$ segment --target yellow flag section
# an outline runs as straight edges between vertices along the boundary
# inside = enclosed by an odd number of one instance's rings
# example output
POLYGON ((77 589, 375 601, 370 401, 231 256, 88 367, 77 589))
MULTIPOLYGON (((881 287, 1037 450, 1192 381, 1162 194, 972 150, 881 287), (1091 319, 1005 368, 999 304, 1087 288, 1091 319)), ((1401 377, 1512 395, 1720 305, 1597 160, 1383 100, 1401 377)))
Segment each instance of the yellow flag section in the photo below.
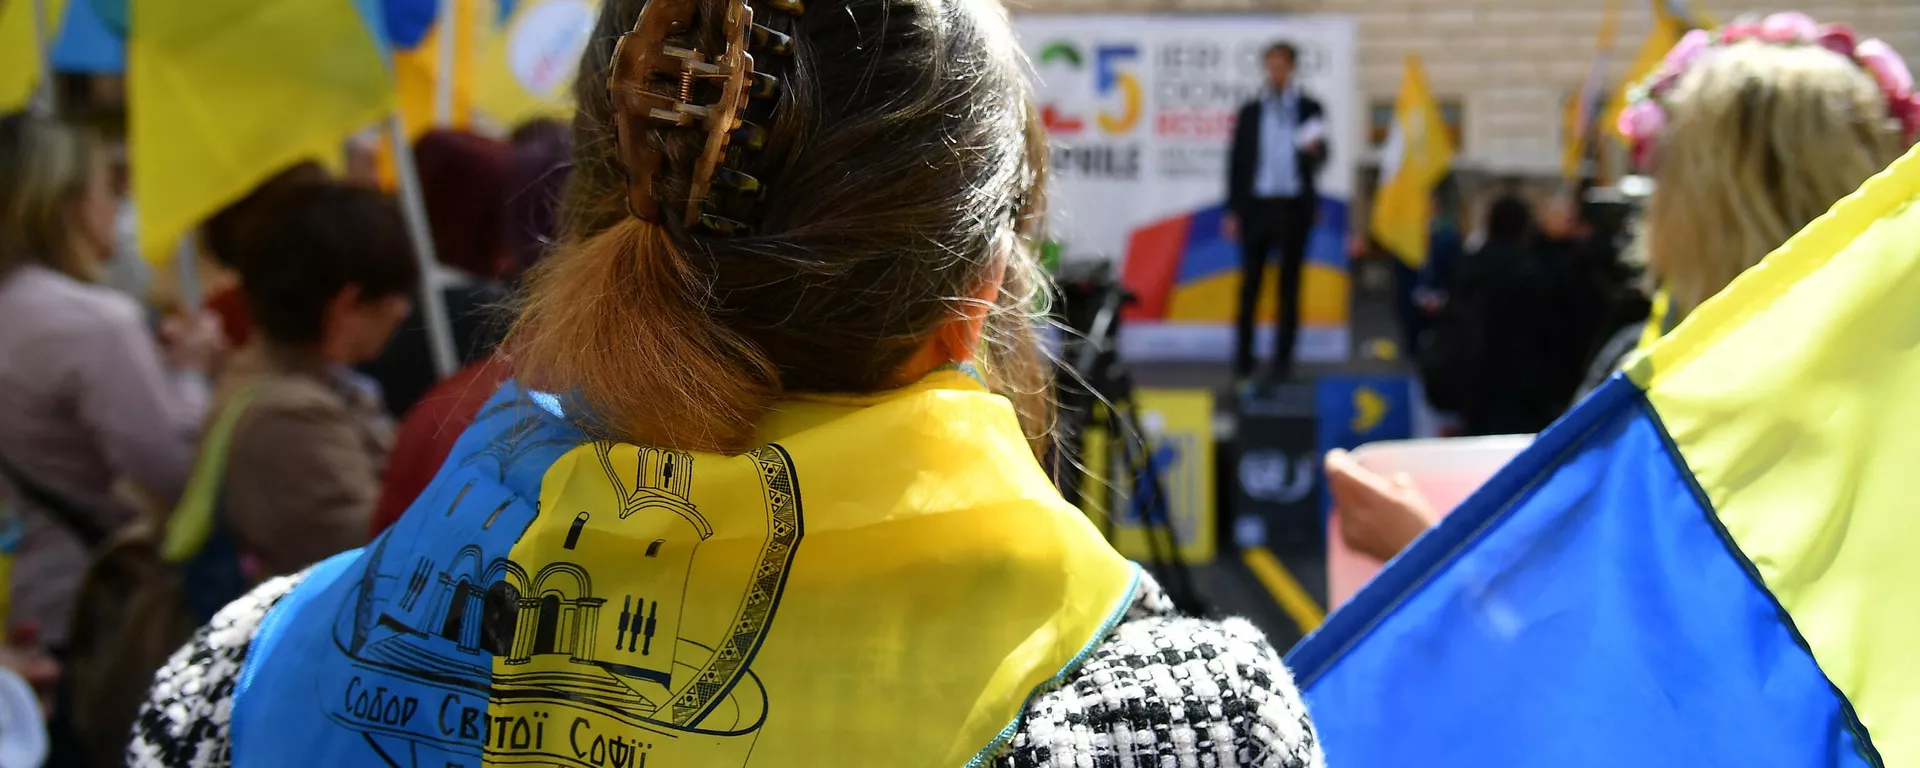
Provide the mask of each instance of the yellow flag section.
POLYGON ((42 49, 42 36, 48 39, 48 46, 57 34, 67 0, 44 0, 45 18, 37 19, 35 0, 0 0, 0 114, 21 110, 27 107, 40 81, 45 55, 42 49))
POLYGON ((491 28, 481 47, 474 92, 475 107, 500 126, 511 129, 531 119, 543 117, 560 118, 570 116, 575 106, 570 92, 580 60, 589 42, 600 4, 597 0, 522 0, 502 26, 491 28))
POLYGON ((133 193, 139 207, 141 248, 150 258, 170 255, 177 240, 202 220, 288 165, 307 158, 338 155, 347 136, 380 120, 393 106, 393 85, 378 41, 355 3, 344 0, 131 0, 132 32, 129 42, 129 98, 133 193))
POLYGON ((1058 682, 1121 615, 1133 592, 1137 569, 1113 551, 1080 512, 1065 504, 1031 455, 1009 404, 958 373, 941 373, 910 389, 873 398, 798 401, 785 404, 762 431, 770 445, 740 457, 727 457, 600 443, 573 448, 546 470, 537 516, 512 548, 509 560, 531 577, 511 652, 495 655, 487 718, 505 724, 485 744, 485 764, 645 765, 726 768, 833 763, 836 767, 982 764, 1006 737, 1033 692, 1058 682))
POLYGON ((1724 528, 1783 608, 1828 679, 1848 699, 1886 765, 1920 765, 1920 655, 1913 652, 1913 638, 1920 635, 1919 515, 1915 515, 1915 468, 1920 461, 1920 271, 1920 149, 1900 160, 1693 313, 1629 371, 1644 388, 1724 528))
POLYGON ((1592 151, 1600 118, 1608 111, 1608 73, 1618 25, 1619 0, 1607 0, 1606 10, 1598 34, 1594 56, 1581 89, 1568 103, 1563 120, 1563 128, 1566 138, 1563 150, 1562 180, 1576 181, 1583 175, 1584 167, 1592 151))
POLYGON ((1418 267, 1426 263, 1433 188, 1447 174, 1454 154, 1439 105, 1429 90, 1418 56, 1408 55, 1403 83, 1396 101, 1393 126, 1383 153, 1383 167, 1371 214, 1371 233, 1381 244, 1410 266, 1418 267))

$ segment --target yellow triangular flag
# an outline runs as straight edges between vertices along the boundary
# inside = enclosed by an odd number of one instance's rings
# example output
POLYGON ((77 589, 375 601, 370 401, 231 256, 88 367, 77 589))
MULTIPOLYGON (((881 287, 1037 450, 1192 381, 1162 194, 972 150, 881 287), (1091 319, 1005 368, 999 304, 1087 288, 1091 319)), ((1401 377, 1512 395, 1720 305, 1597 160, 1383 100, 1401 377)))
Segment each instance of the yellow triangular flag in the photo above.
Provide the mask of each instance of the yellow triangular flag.
POLYGON ((1576 182, 1581 176, 1590 148, 1590 142, 1596 135, 1595 126, 1602 114, 1607 111, 1608 72, 1615 43, 1619 14, 1618 0, 1608 0, 1605 13, 1599 30, 1594 57, 1581 90, 1569 101, 1563 123, 1566 137, 1563 153, 1562 179, 1576 182))
POLYGON ((1454 153, 1439 105, 1430 92, 1418 56, 1408 55, 1404 79, 1396 101, 1394 121, 1382 158, 1381 182, 1372 207, 1371 232, 1381 244, 1410 266, 1418 267, 1426 263, 1433 189, 1449 170, 1454 153))

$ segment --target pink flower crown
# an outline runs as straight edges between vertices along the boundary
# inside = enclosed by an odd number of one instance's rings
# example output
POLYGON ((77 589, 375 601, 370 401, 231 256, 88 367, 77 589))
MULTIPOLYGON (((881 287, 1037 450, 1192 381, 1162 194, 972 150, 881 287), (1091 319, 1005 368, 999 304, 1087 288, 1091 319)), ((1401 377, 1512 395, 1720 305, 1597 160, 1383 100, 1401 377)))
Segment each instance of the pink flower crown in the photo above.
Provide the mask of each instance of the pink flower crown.
POLYGON ((1859 41, 1851 27, 1839 24, 1819 24, 1808 15, 1798 12, 1781 12, 1763 18, 1742 17, 1713 33, 1698 29, 1689 32, 1679 41, 1652 75, 1629 91, 1628 104, 1618 118, 1618 130, 1630 141, 1636 165, 1644 167, 1659 136, 1669 123, 1663 100, 1693 64, 1712 49, 1751 39, 1779 45, 1817 45, 1848 57, 1873 77, 1887 100, 1891 116, 1898 121, 1908 143, 1920 135, 1920 94, 1915 94, 1913 77, 1906 63, 1892 47, 1878 38, 1859 41))

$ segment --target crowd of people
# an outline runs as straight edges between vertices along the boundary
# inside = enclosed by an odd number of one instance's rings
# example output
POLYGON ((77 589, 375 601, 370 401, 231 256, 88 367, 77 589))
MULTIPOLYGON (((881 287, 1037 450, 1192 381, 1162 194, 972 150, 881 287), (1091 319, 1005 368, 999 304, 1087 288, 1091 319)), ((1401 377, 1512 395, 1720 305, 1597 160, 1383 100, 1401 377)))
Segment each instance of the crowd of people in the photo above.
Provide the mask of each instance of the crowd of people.
MULTIPOLYGON (((0 117, 0 485, 12 534, 5 662, 44 696, 58 765, 223 766, 264 737, 319 764, 361 764, 382 743, 314 706, 312 691, 341 681, 333 655, 359 653, 379 630, 421 643, 396 674, 451 676, 488 653, 539 672, 592 666, 646 696, 675 666, 593 660, 592 621, 555 619, 580 594, 535 590, 528 574, 582 568, 588 520, 666 515, 695 534, 650 533, 591 574, 601 596, 658 585, 651 559, 738 537, 744 499, 799 497, 792 469, 807 486, 804 510, 751 529, 788 558, 758 562, 788 630, 764 607, 719 621, 754 638, 744 664, 781 716, 758 734, 764 754, 823 748, 917 764, 936 754, 1012 767, 1095 764, 1123 756, 1269 766, 1320 765, 1313 727, 1277 651, 1248 623, 1186 618, 1048 485, 1048 372, 1034 338, 1047 278, 1030 246, 1044 213, 1046 144, 1007 15, 993 2, 769 2, 752 35, 730 33, 732 0, 673 3, 607 0, 579 68, 574 123, 533 122, 500 139, 440 129, 415 145, 437 264, 422 272, 397 203, 376 181, 304 163, 283 170, 206 222, 196 237, 211 271, 206 309, 162 313, 104 282, 110 264, 123 259, 111 149, 100 138, 47 116, 0 117), (440 540, 455 538, 520 578, 471 585, 440 573, 459 608, 411 630, 440 540), (423 284, 446 297, 462 369, 437 377, 417 296, 423 284), (653 76, 754 48, 752 82, 653 76), (503 543, 488 533, 502 516, 527 532, 503 543), (823 467, 858 459, 860 473, 845 480, 823 467), (723 103, 734 119, 683 119, 723 103), (957 648, 937 665, 915 654, 957 648)), ((1404 307, 1428 395, 1474 435, 1532 433, 1905 149, 1905 107, 1888 101, 1890 73, 1799 39, 1697 34, 1674 55, 1672 76, 1629 113, 1656 191, 1626 231, 1575 191, 1539 207, 1515 192, 1492 200, 1473 243, 1438 227, 1432 269, 1408 282, 1404 307)), ((1263 204, 1300 198, 1325 150, 1313 101, 1283 90, 1263 100, 1288 120, 1247 129, 1235 172, 1240 231, 1263 242, 1302 238, 1296 210, 1262 230, 1263 204), (1256 168, 1259 141, 1283 142, 1290 178, 1256 168)), ((1437 515, 1414 489, 1332 454, 1327 471, 1349 544, 1385 559, 1407 546, 1437 515)), ((510 744, 484 727, 410 749, 472 757, 510 744)), ((557 676, 523 690, 497 676, 493 696, 592 698, 557 676)), ((642 642, 642 619, 622 615, 616 649, 642 642)), ((713 710, 694 707, 653 725, 694 728, 713 710)), ((1248 310, 1234 371, 1252 375, 1248 310)), ((1294 49, 1276 45, 1267 64, 1290 71, 1294 49)), ((643 633, 651 655, 659 601, 643 633)))
POLYGON ((0 461, 18 543, 12 553, 8 615, 16 653, 33 659, 46 695, 95 706, 56 708, 54 764, 117 764, 133 712, 153 670, 93 657, 107 652, 138 655, 124 634, 167 634, 80 608, 124 610, 111 582, 88 565, 128 540, 161 543, 185 563, 181 593, 200 624, 253 583, 302 570, 329 556, 364 545, 418 496, 485 395, 506 376, 494 353, 508 326, 513 289, 549 240, 570 155, 566 128, 553 120, 532 122, 504 141, 452 130, 429 131, 416 144, 424 196, 440 262, 431 276, 420 273, 397 203, 370 178, 335 178, 311 161, 287 168, 208 220, 200 234, 211 291, 205 312, 158 316, 143 300, 102 284, 109 263, 129 256, 115 237, 116 200, 107 146, 99 137, 55 119, 19 114, 0 119, 1 281, 0 461), (444 291, 464 369, 440 383, 429 356, 425 324, 413 301, 423 279, 444 291))
MULTIPOLYGON (((1796 35, 1771 40, 1754 25, 1693 33, 1669 56, 1660 81, 1627 112, 1622 127, 1650 172, 1654 188, 1617 258, 1615 233, 1585 224, 1597 218, 1561 201, 1541 225, 1522 199, 1503 196, 1489 208, 1485 241, 1454 270, 1446 303, 1423 351, 1422 376, 1434 405, 1460 413, 1466 435, 1537 433, 1627 362, 1634 351, 1671 330, 1696 308, 1900 155, 1910 143, 1915 119, 1901 96, 1913 83, 1899 59, 1854 60, 1857 41, 1850 29, 1818 28, 1799 14, 1782 14, 1796 35)), ((1389 559, 1434 522, 1437 513, 1407 484, 1370 473, 1341 453, 1328 458, 1329 484, 1348 544, 1381 560, 1389 559)))

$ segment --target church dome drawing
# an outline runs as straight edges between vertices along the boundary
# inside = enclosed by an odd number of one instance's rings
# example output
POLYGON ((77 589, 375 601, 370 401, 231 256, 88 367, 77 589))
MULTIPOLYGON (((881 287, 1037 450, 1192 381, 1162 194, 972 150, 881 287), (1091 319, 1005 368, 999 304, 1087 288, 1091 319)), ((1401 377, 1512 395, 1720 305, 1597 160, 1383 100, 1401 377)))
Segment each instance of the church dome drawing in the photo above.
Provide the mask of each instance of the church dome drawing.
POLYGON ((732 459, 599 441, 568 451, 548 471, 538 501, 515 496, 486 472, 466 467, 436 483, 443 508, 414 510, 413 518, 431 517, 431 525, 398 526, 377 542, 364 572, 334 619, 334 642, 367 681, 427 689, 420 707, 438 706, 438 720, 422 717, 387 728, 358 723, 385 756, 415 741, 457 751, 603 766, 619 762, 586 758, 581 733, 592 733, 603 757, 649 750, 652 738, 734 740, 746 751, 769 708, 750 664, 773 620, 803 527, 791 460, 775 445, 732 459), (464 712, 475 709, 486 714, 477 725, 464 712))

